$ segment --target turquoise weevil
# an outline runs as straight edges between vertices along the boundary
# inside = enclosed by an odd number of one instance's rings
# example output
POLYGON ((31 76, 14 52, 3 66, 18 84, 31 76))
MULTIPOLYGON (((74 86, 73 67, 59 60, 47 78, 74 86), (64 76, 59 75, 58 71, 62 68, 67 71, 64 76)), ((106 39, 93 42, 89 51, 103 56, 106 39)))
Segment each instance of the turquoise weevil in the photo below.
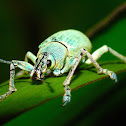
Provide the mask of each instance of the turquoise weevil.
POLYGON ((69 87, 70 82, 75 70, 77 67, 80 61, 81 61, 86 64, 91 64, 92 62, 97 69, 97 73, 101 74, 102 73, 109 75, 111 79, 115 80, 115 82, 117 82, 117 78, 115 73, 106 69, 101 68, 99 64, 96 61, 105 53, 109 51, 112 54, 120 59, 126 63, 126 57, 120 54, 111 48, 106 45, 105 45, 98 49, 91 55, 90 52, 92 48, 92 45, 89 39, 82 32, 75 30, 70 29, 70 30, 59 31, 48 38, 39 45, 39 50, 36 57, 33 53, 32 53, 28 51, 25 56, 25 61, 11 60, 13 61, 6 61, 0 58, 0 62, 10 64, 10 76, 9 87, 9 91, 4 94, 0 96, 1 101, 12 93, 12 92, 17 91, 14 84, 15 68, 16 67, 18 67, 23 70, 18 72, 16 76, 23 75, 26 71, 30 72, 31 79, 34 80, 41 80, 45 77, 43 76, 50 74, 52 71, 54 75, 59 76, 69 71, 68 75, 63 83, 65 92, 63 98, 63 106, 65 106, 71 99, 71 94, 70 85, 69 87), (34 66, 27 62, 29 58, 34 64, 34 66))

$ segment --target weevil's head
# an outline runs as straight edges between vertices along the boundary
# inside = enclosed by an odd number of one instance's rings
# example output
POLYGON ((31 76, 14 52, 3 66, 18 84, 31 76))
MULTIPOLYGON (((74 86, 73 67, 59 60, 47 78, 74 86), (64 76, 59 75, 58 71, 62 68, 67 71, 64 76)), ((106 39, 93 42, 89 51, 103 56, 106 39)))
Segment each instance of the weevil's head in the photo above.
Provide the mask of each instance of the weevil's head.
POLYGON ((45 74, 49 74, 51 70, 55 65, 55 60, 51 54, 46 52, 42 52, 44 53, 41 53, 37 56, 36 63, 31 72, 30 75, 33 81, 34 80, 43 80, 45 76, 45 74))

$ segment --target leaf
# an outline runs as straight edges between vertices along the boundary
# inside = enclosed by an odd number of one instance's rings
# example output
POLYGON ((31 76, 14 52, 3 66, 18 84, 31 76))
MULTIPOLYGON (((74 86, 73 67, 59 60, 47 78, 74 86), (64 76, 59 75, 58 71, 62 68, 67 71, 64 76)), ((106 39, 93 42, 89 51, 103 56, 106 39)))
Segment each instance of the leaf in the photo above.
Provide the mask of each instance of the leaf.
MULTIPOLYGON (((108 78, 101 80, 93 83, 89 85, 87 85, 72 92, 72 100, 70 104, 69 104, 65 107, 61 107, 61 102, 62 96, 59 97, 48 102, 44 104, 42 104, 35 108, 22 114, 6 124, 6 126, 15 125, 21 126, 24 125, 42 125, 46 126, 55 125, 59 126, 68 125, 79 125, 93 126, 97 125, 100 121, 104 120, 102 126, 106 122, 106 118, 104 117, 109 117, 110 119, 114 118, 114 122, 115 121, 114 114, 117 115, 116 111, 120 108, 121 104, 120 100, 121 101, 126 103, 125 96, 126 98, 126 87, 125 83, 121 82, 123 83, 113 84, 113 82, 108 78)), ((126 76, 126 72, 123 73, 119 74, 118 75, 119 82, 120 81, 126 76)))
MULTIPOLYGON (((80 113, 81 113, 81 110, 85 110, 84 112, 85 112, 87 107, 92 104, 95 105, 95 101, 97 101, 97 98, 103 97, 105 93, 108 93, 114 86, 113 81, 108 78, 104 80, 105 77, 108 77, 105 75, 99 75, 96 73, 96 69, 91 65, 89 66, 81 65, 77 70, 74 75, 72 79, 71 84, 70 86, 72 90, 79 89, 77 90, 72 92, 72 99, 71 103, 67 105, 65 109, 60 106, 62 102, 62 96, 64 92, 64 88, 63 88, 62 84, 66 77, 66 74, 60 77, 51 77, 46 78, 42 84, 32 84, 28 76, 25 76, 21 78, 16 78, 15 81, 15 85, 18 91, 14 93, 0 103, 0 115, 1 123, 2 123, 28 110, 37 106, 39 106, 38 107, 16 118, 9 123, 7 124, 13 124, 17 121, 19 124, 18 120, 19 121, 23 124, 22 119, 27 120, 25 121, 31 120, 32 114, 34 115, 34 123, 40 119, 40 123, 44 125, 51 124, 61 124, 68 123, 66 122, 72 123, 71 119, 80 113), (40 118, 36 115, 36 111, 40 113, 40 118), (109 81, 111 84, 107 83, 109 81), (47 103, 46 103, 47 101, 51 101, 47 103), (97 80, 102 80, 103 81, 99 81, 97 80), (84 101, 83 103, 82 105, 82 101, 84 101), (58 117, 59 121, 57 119, 58 117), (97 81, 99 82, 94 82, 97 81), (91 85, 86 85, 89 84, 91 85), (82 87, 84 88, 79 88, 82 87), (29 118, 27 117, 30 116, 29 118)), ((122 19, 114 25, 108 30, 93 40, 93 45, 94 49, 92 50, 95 50, 105 44, 111 47, 120 53, 121 53, 126 56, 125 45, 124 41, 126 41, 125 35, 126 31, 124 27, 126 24, 126 18, 122 19)), ((126 64, 116 59, 115 57, 108 53, 103 56, 100 61, 100 65, 104 68, 110 69, 111 70, 117 73, 119 72, 126 71, 126 64)), ((2 94, 6 92, 8 88, 8 80, 0 85, 0 94, 2 94)), ((88 118, 88 110, 87 113, 86 118, 88 118)), ((118 79, 121 80, 123 79, 118 79)))

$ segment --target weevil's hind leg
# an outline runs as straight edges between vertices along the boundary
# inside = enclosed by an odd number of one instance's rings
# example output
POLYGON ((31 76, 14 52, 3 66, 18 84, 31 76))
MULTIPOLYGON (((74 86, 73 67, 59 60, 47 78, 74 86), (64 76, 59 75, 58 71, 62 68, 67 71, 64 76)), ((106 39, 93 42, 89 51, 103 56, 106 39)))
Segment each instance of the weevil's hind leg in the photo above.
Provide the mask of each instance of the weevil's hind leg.
MULTIPOLYGON (((126 57, 120 54, 111 48, 106 45, 103 46, 95 51, 92 55, 93 59, 97 61, 104 53, 109 52, 112 54, 126 63, 126 57)), ((87 64, 91 64, 92 62, 90 58, 88 59, 87 59, 85 63, 87 64)))
MULTIPOLYGON (((103 73, 107 75, 109 75, 112 80, 116 80, 114 81, 117 82, 117 78, 116 74, 112 71, 110 71, 106 69, 101 68, 100 65, 95 61, 98 60, 101 56, 101 55, 105 53, 106 51, 107 53, 107 49, 106 46, 104 46, 94 52, 92 55, 87 51, 84 49, 81 51, 87 55, 88 59, 88 60, 84 63, 89 64, 93 63, 96 68, 98 69, 97 73, 99 74, 103 73)), ((113 50, 112 51, 111 53, 116 54, 116 56, 120 57, 118 56, 122 57, 119 59, 123 59, 121 60, 125 61, 125 57, 113 50)))
MULTIPOLYGON (((28 62, 28 58, 29 59, 35 64, 37 58, 32 52, 28 51, 25 56, 25 62, 28 62)), ((20 71, 17 73, 16 72, 16 76, 21 76, 27 73, 26 71, 22 70, 20 71)))
POLYGON ((71 97, 71 92, 70 94, 71 91, 69 85, 72 77, 75 71, 75 70, 77 67, 80 61, 81 61, 82 55, 80 54, 76 59, 74 62, 74 64, 70 71, 69 72, 69 73, 63 84, 65 86, 64 91, 65 89, 65 93, 63 97, 63 105, 61 106, 65 106, 69 101, 70 103, 71 97))
POLYGON ((15 71, 15 67, 19 67, 19 68, 24 70, 27 71, 31 71, 33 68, 34 67, 30 64, 26 62, 22 61, 12 60, 14 61, 10 62, 10 74, 9 87, 9 91, 4 94, 0 96, 0 101, 1 101, 10 95, 12 92, 17 91, 16 87, 15 89, 14 81, 15 71))

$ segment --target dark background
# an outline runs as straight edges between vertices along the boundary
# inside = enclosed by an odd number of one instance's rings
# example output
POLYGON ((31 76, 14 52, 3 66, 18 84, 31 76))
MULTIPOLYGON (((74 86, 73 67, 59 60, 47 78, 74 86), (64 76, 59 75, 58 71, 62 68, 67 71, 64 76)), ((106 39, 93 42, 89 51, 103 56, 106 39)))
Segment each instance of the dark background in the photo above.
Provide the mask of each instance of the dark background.
MULTIPOLYGON (((2 59, 9 60, 16 59, 20 60, 24 60, 24 57, 27 51, 31 51, 35 54, 37 54, 38 49, 38 45, 45 39, 52 34, 60 30, 66 29, 70 29, 70 28, 79 30, 83 32, 87 31, 88 29, 105 17, 114 9, 125 1, 125 0, 91 0, 57 0, 45 0, 47 1, 39 0, 24 0, 20 1, 14 0, 9 1, 1 0, 0 3, 0 58, 2 59)), ((2 82, 8 79, 9 79, 9 65, 4 64, 0 64, 0 82, 2 82)))

